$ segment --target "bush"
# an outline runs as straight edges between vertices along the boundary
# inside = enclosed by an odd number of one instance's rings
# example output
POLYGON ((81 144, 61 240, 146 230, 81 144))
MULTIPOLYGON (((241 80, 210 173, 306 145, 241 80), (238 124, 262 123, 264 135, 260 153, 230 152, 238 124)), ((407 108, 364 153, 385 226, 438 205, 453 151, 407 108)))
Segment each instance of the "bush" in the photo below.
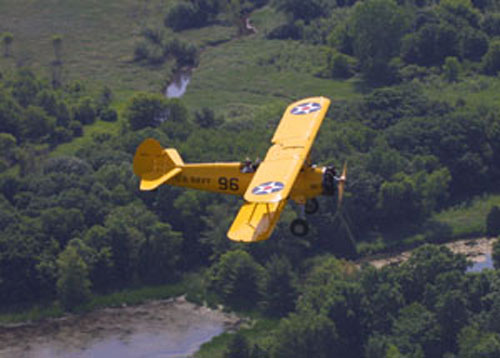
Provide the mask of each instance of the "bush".
POLYGON ((493 246, 492 256, 494 267, 496 270, 500 269, 500 239, 496 240, 493 246))
POLYGON ((73 136, 76 137, 81 137, 83 134, 83 127, 81 123, 77 121, 74 120, 70 122, 68 128, 73 132, 73 136))
POLYGON ((486 226, 487 234, 490 236, 499 236, 500 234, 500 207, 498 206, 493 206, 488 214, 486 221, 486 226))
POLYGON ((352 62, 348 56, 343 54, 337 54, 333 56, 331 64, 331 73, 333 78, 348 78, 353 75, 352 66, 352 62))
POLYGON ((207 21, 207 14, 201 11, 192 4, 190 3, 182 2, 171 8, 171 9, 167 14, 164 20, 164 25, 171 28, 175 31, 180 31, 185 30, 191 28, 201 27, 205 25, 207 21))
POLYGON ((482 70, 485 74, 490 75, 496 75, 500 69, 500 39, 490 41, 490 47, 488 51, 482 59, 482 70))
POLYGON ((134 61, 140 61, 148 59, 150 54, 149 46, 147 42, 145 41, 141 41, 136 44, 136 46, 134 52, 134 61))
POLYGON ((85 97, 80 100, 78 104, 74 109, 74 119, 85 125, 86 124, 91 124, 95 121, 96 115, 96 110, 95 105, 92 99, 88 97, 85 97))
POLYGON ((294 24, 284 24, 273 29, 267 36, 268 39, 289 39, 298 40, 302 38, 302 29, 294 24))
POLYGON ((430 243, 434 243, 437 244, 447 242, 452 236, 452 228, 448 224, 435 221, 431 221, 426 223, 424 228, 425 234, 425 240, 430 243))
POLYGON ((177 67, 188 66, 192 67, 198 65, 198 50, 196 46, 191 44, 188 44, 177 39, 173 39, 173 40, 166 44, 164 50, 164 56, 172 56, 176 58, 177 63, 177 67))
POLYGON ((451 82, 456 82, 458 79, 459 74, 460 70, 460 64, 456 57, 448 57, 445 59, 445 63, 443 68, 446 81, 451 82))
POLYGON ((100 119, 107 122, 115 122, 118 118, 117 111, 111 108, 104 108, 103 110, 102 108, 100 115, 100 119))

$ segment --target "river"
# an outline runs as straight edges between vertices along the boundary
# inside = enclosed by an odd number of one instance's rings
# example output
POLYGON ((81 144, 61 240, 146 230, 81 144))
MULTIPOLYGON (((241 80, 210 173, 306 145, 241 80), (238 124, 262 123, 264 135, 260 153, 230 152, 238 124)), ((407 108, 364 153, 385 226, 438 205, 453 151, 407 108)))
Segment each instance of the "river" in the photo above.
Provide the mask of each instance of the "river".
POLYGON ((175 74, 171 83, 167 87, 165 91, 165 96, 168 98, 179 98, 183 96, 191 79, 191 75, 190 71, 183 71, 181 70, 175 74))
POLYGON ((32 325, 22 325, 0 328, 0 357, 19 358, 57 358, 61 357, 80 358, 118 357, 123 358, 141 357, 148 358, 184 358, 191 357, 201 345, 227 330, 235 328, 241 320, 237 317, 220 311, 194 305, 181 298, 171 300, 152 301, 137 306, 103 309, 79 316, 72 315, 57 319, 51 319, 32 325))
MULTIPOLYGON (((242 320, 238 316, 198 306, 186 301, 182 296, 176 299, 152 301, 136 306, 102 309, 82 315, 70 315, 56 319, 50 319, 34 324, 24 324, 0 327, 0 357, 19 358, 58 358, 62 357, 79 358, 139 357, 148 358, 190 358, 202 344, 230 329, 237 329, 242 320)), ((494 239, 484 238, 475 240, 463 240, 446 244, 453 252, 466 254, 473 264, 467 271, 475 272, 494 267, 491 256, 494 239)), ((377 267, 404 261, 411 255, 410 251, 387 257, 373 258, 367 261, 377 267)))

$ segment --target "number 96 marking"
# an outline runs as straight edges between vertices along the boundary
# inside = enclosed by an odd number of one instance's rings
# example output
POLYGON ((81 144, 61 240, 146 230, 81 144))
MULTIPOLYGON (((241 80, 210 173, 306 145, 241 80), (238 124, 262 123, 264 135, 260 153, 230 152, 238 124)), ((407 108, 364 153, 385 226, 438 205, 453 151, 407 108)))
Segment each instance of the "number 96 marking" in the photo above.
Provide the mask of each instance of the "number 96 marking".
POLYGON ((235 191, 239 190, 238 179, 239 178, 233 178, 219 177, 218 182, 220 191, 221 190, 228 190, 235 191))

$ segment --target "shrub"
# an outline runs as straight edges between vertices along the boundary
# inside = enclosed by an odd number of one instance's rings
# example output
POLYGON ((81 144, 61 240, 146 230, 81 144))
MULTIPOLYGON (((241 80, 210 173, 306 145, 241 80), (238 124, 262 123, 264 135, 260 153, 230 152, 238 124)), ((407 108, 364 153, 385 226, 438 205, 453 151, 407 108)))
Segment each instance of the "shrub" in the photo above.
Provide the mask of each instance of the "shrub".
POLYGON ((165 17, 164 22, 165 26, 172 28, 175 31, 180 31, 191 28, 200 27, 204 26, 207 21, 207 14, 201 11, 192 4, 190 3, 182 2, 171 8, 165 17))
POLYGON ((100 115, 100 119, 107 122, 115 122, 118 118, 118 116, 117 111, 111 108, 105 108, 101 110, 100 115))
POLYGON ((500 207, 498 206, 493 206, 487 216, 486 222, 486 226, 487 234, 490 236, 499 236, 500 234, 500 207))
POLYGON ((482 61, 482 69, 485 74, 490 75, 496 75, 500 69, 500 39, 490 41, 490 47, 487 53, 483 56, 482 61))
POLYGON ((352 62, 348 56, 343 54, 337 54, 333 56, 331 64, 331 72, 333 78, 348 78, 353 75, 352 66, 352 62))

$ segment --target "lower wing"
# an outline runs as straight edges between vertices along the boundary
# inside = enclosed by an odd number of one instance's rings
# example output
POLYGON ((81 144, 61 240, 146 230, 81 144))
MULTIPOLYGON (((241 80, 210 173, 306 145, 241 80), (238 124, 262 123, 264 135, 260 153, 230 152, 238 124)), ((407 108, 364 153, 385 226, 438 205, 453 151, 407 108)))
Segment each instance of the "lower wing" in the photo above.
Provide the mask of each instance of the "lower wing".
POLYGON ((253 242, 265 240, 270 236, 286 204, 287 199, 273 203, 264 203, 246 202, 240 209, 227 234, 229 239, 240 242, 253 242))

